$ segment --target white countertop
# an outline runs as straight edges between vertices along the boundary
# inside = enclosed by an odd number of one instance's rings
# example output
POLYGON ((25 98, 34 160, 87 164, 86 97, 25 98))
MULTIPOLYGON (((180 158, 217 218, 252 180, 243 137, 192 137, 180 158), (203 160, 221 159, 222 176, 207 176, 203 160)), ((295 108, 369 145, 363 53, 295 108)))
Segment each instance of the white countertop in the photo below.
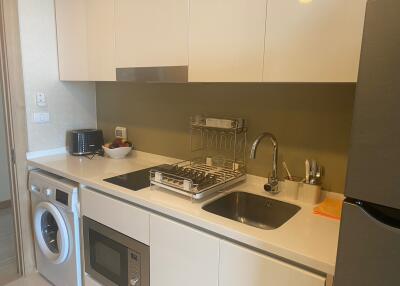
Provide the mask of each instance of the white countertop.
MULTIPOLYGON (((286 200, 282 195, 272 197, 301 206, 301 210, 280 228, 273 230, 263 230, 221 217, 217 215, 202 210, 202 206, 210 200, 215 200, 215 195, 198 202, 193 202, 189 199, 180 195, 154 187, 141 190, 135 192, 103 181, 103 179, 164 163, 172 163, 176 161, 170 158, 139 152, 133 152, 128 158, 119 160, 100 157, 96 157, 91 160, 84 157, 76 157, 64 154, 48 156, 28 160, 29 166, 47 171, 102 191, 108 194, 196 226, 206 230, 283 258, 303 265, 330 275, 334 275, 339 229, 339 221, 312 214, 314 207, 295 201, 286 200)), ((247 181, 227 191, 238 190, 254 193, 265 196, 270 196, 263 190, 264 178, 249 176, 247 181)))

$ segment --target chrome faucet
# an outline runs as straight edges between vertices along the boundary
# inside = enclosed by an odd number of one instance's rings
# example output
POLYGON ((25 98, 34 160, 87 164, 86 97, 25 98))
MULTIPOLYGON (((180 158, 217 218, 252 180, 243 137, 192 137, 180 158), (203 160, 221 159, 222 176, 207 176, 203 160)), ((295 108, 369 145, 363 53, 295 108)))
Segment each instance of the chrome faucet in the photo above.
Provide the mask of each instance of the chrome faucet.
POLYGON ((277 163, 278 157, 278 143, 276 138, 273 134, 266 132, 265 132, 260 135, 257 138, 254 142, 252 146, 250 155, 250 159, 255 159, 256 157, 256 152, 259 144, 262 140, 263 139, 267 137, 271 140, 273 147, 273 154, 272 171, 272 175, 268 177, 268 182, 264 186, 265 191, 269 192, 270 193, 275 194, 279 193, 278 186, 277 166, 278 162, 277 163))

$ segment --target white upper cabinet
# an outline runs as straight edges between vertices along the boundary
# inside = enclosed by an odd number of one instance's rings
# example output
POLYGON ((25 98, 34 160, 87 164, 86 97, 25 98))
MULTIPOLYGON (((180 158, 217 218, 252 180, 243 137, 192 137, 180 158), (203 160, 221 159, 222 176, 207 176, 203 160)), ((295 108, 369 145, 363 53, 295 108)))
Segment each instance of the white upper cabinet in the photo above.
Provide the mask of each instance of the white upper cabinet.
POLYGON ((89 81, 88 64, 87 31, 86 0, 71 0, 67 1, 63 0, 55 0, 57 34, 58 54, 59 75, 60 80, 73 81, 89 81))
POLYGON ((190 0, 190 23, 189 52, 189 81, 194 82, 262 82, 264 47, 266 12, 267 0, 190 0))
POLYGON ((58 49, 59 69, 60 80, 71 81, 111 81, 115 80, 114 22, 114 0, 55 0, 58 49))
POLYGON ((116 0, 116 66, 120 68, 147 67, 182 66, 188 66, 188 29, 189 7, 189 0, 116 0))
POLYGON ((150 276, 151 286, 218 286, 219 241, 219 239, 210 235, 179 223, 156 215, 150 215, 150 270, 150 276))
POLYGON ((87 0, 87 20, 88 24, 87 28, 88 50, 88 57, 89 79, 96 81, 115 81, 116 77, 115 64, 115 41, 114 32, 115 28, 114 5, 114 0, 87 0))
POLYGON ((269 82, 356 82, 357 80, 363 29, 366 4, 366 0, 268 0, 265 46, 266 48, 264 66, 264 81, 269 82))
POLYGON ((261 254, 229 242, 221 240, 220 245, 219 286, 241 286, 245 285, 258 286, 325 286, 326 278, 296 267, 282 261, 261 254))
POLYGON ((120 79, 173 81, 210 82, 356 82, 357 80, 366 4, 366 0, 55 0, 60 79, 72 81, 114 81, 120 79))

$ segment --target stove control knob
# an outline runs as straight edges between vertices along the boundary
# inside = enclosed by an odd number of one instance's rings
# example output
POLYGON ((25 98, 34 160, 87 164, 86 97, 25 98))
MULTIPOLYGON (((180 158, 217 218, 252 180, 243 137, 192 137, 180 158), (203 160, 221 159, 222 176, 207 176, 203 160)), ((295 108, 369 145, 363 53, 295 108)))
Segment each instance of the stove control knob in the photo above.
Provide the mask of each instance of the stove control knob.
POLYGON ((138 286, 139 284, 139 278, 137 277, 135 277, 130 280, 130 285, 133 286, 138 286))
POLYGON ((48 198, 49 197, 52 195, 53 191, 52 189, 48 188, 46 188, 45 190, 45 194, 48 198))

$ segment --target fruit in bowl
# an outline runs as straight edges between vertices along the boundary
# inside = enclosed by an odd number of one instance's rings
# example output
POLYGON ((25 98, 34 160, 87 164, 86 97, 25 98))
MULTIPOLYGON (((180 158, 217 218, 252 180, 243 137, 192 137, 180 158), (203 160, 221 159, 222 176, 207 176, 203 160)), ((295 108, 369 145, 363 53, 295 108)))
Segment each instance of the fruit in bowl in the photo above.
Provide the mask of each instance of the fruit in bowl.
POLYGON ((111 143, 108 143, 104 145, 103 144, 103 149, 105 153, 105 154, 114 159, 121 159, 127 156, 131 151, 133 146, 131 142, 118 138, 111 143))

